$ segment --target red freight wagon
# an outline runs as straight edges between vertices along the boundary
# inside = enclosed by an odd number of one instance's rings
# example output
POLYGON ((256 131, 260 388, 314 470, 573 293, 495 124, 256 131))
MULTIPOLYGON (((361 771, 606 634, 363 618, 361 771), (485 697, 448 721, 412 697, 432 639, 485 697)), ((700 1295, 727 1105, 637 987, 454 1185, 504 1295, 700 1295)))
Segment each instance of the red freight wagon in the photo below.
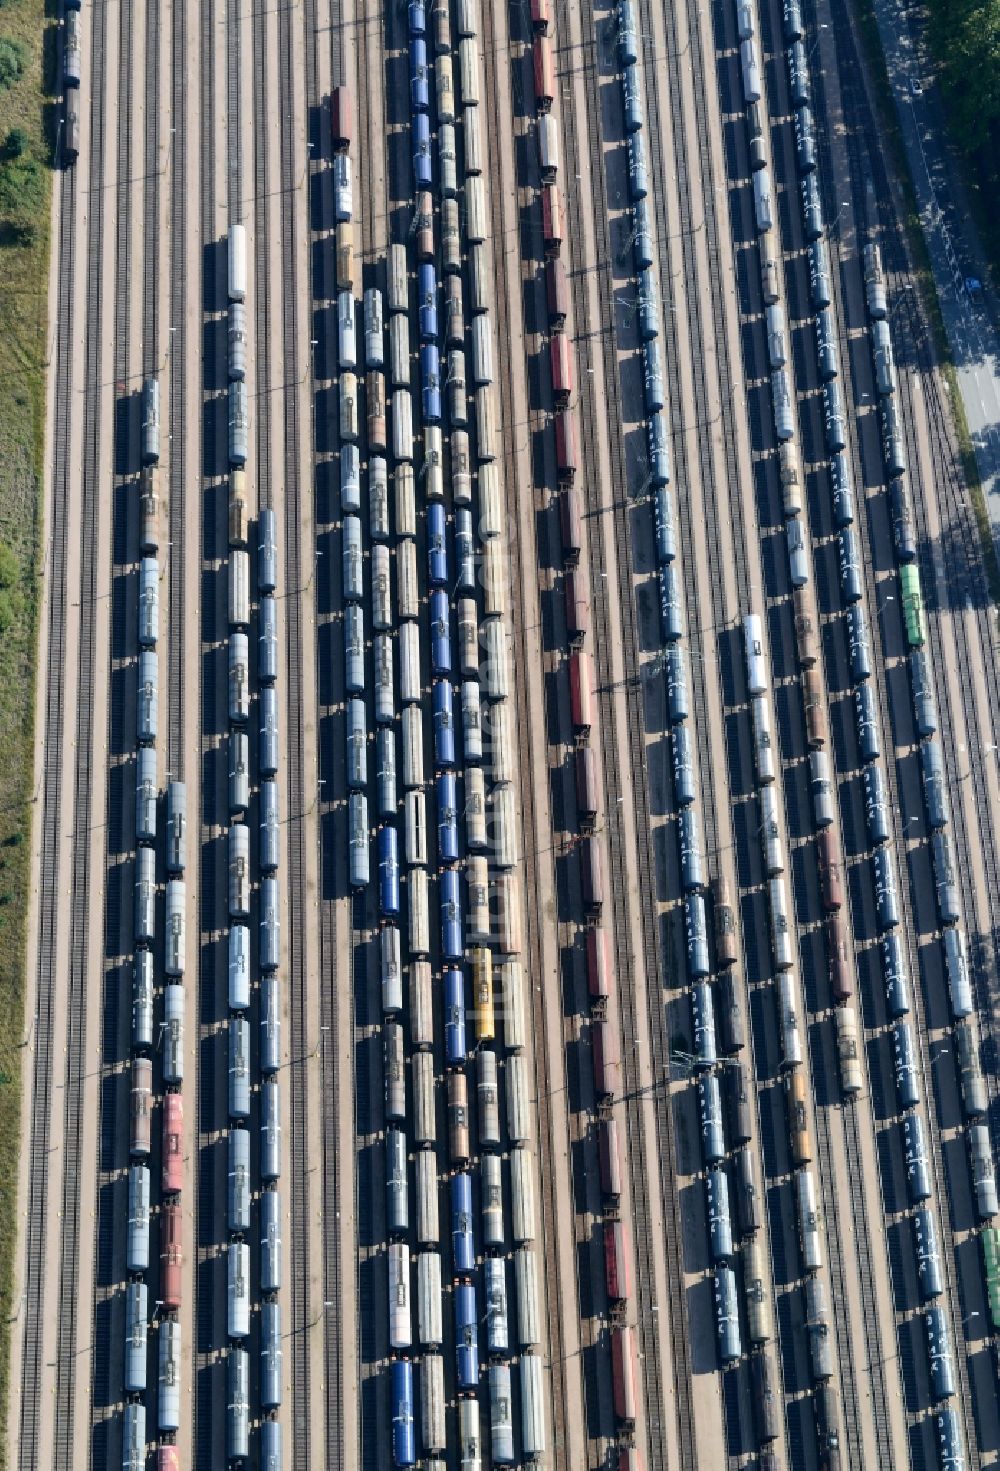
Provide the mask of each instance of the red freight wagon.
POLYGON ((817 835, 817 843, 820 877, 821 896, 824 908, 828 911, 835 911, 841 908, 843 901, 843 890, 840 859, 837 842, 832 826, 821 828, 817 835))
POLYGON ((157 1471, 180 1471, 179 1453, 176 1446, 162 1446, 157 1453, 157 1471))
POLYGON ((179 1310, 181 1306, 182 1250, 182 1223, 181 1208, 178 1202, 169 1202, 163 1208, 161 1219, 161 1271, 160 1294, 164 1308, 168 1310, 179 1310))
POLYGON ((610 1299, 618 1302, 627 1301, 631 1295, 630 1261, 626 1229, 623 1220, 606 1221, 604 1228, 604 1249, 607 1292, 610 1299))
POLYGON ((610 1200, 617 1201, 621 1193, 621 1171, 618 1130, 618 1124, 616 1119, 609 1117, 600 1120, 598 1132, 600 1180, 602 1193, 610 1200))
POLYGON ((598 813, 598 779, 596 754, 591 746, 585 745, 577 748, 574 754, 576 795, 579 820, 582 826, 592 827, 598 813))
POLYGON ((534 31, 541 35, 547 34, 549 28, 551 16, 551 0, 531 0, 531 18, 534 31))
POLYGON ((715 927, 716 961, 721 968, 735 963, 737 956, 736 921, 732 904, 728 880, 724 876, 715 880, 713 887, 713 904, 715 927))
POLYGON ((565 333, 557 333, 550 338, 550 364, 553 390, 557 407, 565 407, 573 391, 573 350, 569 339, 565 333))
POLYGON ((816 668, 807 668, 803 675, 803 693, 805 714, 807 729, 807 743, 810 749, 816 749, 824 746, 826 742, 826 732, 825 717, 822 700, 822 675, 816 668))
POLYGON ((826 923, 829 973, 832 993, 835 1001, 839 1003, 845 1001, 853 995, 853 978, 843 919, 838 911, 828 914, 826 923))
POLYGON ((575 731, 582 734, 589 732, 592 722, 592 673, 590 655, 586 650, 577 650, 570 655, 569 664, 571 707, 572 720, 575 731))
POLYGON ((586 952, 588 991, 591 997, 599 999, 608 997, 610 993, 611 972, 607 941, 607 930, 599 925, 588 929, 586 933, 586 952))
POLYGON ((170 1093, 164 1099, 163 1120, 162 1188, 164 1193, 177 1193, 183 1188, 183 1103, 180 1093, 170 1093))
POLYGON ((580 566, 564 572, 564 594, 568 637, 573 644, 581 642, 588 632, 590 607, 588 578, 585 570, 580 566))
POLYGON ((534 39, 533 46, 534 76, 536 111, 544 113, 550 111, 554 98, 554 69, 552 47, 547 35, 537 34, 534 39))
POLYGON ((332 119, 332 140, 335 151, 346 151, 351 146, 353 130, 353 106, 351 93, 348 87, 342 85, 334 88, 332 95, 331 109, 332 119))
MULTIPOLYGON (((570 484, 575 478, 577 467, 577 447, 574 414, 569 410, 562 410, 555 415, 556 460, 558 477, 561 484, 570 484)), ((577 557, 579 553, 579 516, 577 515, 575 529, 571 529, 570 539, 575 547, 577 557)), ((564 558, 567 550, 567 536, 564 529, 564 558)))
POLYGON ((616 1415, 622 1424, 633 1424, 636 1417, 635 1379, 635 1353, 632 1327, 620 1326, 612 1329, 611 1338, 614 1406, 616 1415))
POLYGON ((560 255, 563 236, 563 214, 560 193, 557 184, 546 184, 542 189, 543 244, 546 256, 556 257, 560 255))
POLYGON ((592 1033, 595 1085, 597 1093, 604 1098, 618 1097, 621 1092, 621 1064, 617 1033, 612 1023, 605 1018, 594 1021, 592 1033))
POLYGON ((570 296, 567 272, 564 263, 553 254, 545 262, 546 294, 550 328, 557 332, 562 330, 569 312, 570 296))
POLYGON ((617 1471, 643 1471, 643 1464, 639 1450, 635 1446, 621 1447, 617 1464, 617 1471))
POLYGON ((580 845, 581 853, 581 876, 584 904, 588 910, 600 910, 604 901, 604 878, 602 852, 599 839, 592 835, 583 838, 580 845))
POLYGON ((793 594, 794 624, 798 659, 803 668, 810 668, 817 662, 819 648, 817 622, 815 604, 810 586, 806 585, 795 589, 793 594))

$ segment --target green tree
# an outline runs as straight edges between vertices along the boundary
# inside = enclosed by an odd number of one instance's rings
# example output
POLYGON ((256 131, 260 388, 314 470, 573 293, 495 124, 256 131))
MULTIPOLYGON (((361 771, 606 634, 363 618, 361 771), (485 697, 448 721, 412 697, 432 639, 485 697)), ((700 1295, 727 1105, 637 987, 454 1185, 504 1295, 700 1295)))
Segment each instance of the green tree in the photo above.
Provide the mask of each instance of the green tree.
POLYGON ((10 38, 0 38, 0 87, 9 88, 20 79, 23 74, 27 57, 26 47, 20 41, 10 38))

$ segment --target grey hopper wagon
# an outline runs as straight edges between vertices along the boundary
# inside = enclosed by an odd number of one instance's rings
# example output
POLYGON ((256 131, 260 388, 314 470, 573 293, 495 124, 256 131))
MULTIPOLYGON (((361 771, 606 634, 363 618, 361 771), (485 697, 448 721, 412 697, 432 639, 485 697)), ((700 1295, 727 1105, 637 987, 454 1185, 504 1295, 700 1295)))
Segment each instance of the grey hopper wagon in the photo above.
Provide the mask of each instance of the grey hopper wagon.
POLYGON ((261 1090, 260 1159, 260 1176, 263 1183, 268 1184, 274 1183, 280 1178, 282 1157, 280 1111, 280 1092, 278 1082, 268 1078, 263 1084, 261 1090))
POLYGON ((697 790, 694 769, 693 742, 690 730, 684 725, 675 725, 671 728, 670 739, 675 796, 678 806, 685 806, 697 801, 697 790))
POLYGON ((493 1465, 514 1465, 515 1457, 511 1368, 507 1363, 492 1363, 489 1368, 488 1374, 490 1409, 490 1447, 493 1465))
POLYGON ((245 1348, 231 1347, 227 1356, 226 1451, 229 1461, 243 1461, 249 1455, 249 1355, 245 1348))
POLYGON ((429 1052, 421 1051, 414 1054, 411 1065, 413 1092, 413 1141, 419 1146, 435 1144, 437 1139, 435 1086, 433 1057, 429 1052))
POLYGON ((497 1154, 482 1154, 480 1161, 480 1187, 481 1223, 483 1243, 486 1248, 503 1247, 505 1240, 505 1224, 501 1178, 501 1160, 497 1154))
POLYGON ((262 1412, 268 1413, 277 1410, 282 1402, 282 1369, 283 1359, 280 1302, 268 1299, 261 1306, 261 1335, 259 1392, 262 1412))
POLYGON ((166 829, 166 864, 168 875, 182 875, 186 865, 186 792, 185 783, 178 781, 171 781, 167 788, 166 829))
POLYGON ((787 360, 787 335, 784 309, 780 301, 767 306, 765 315, 766 331, 769 365, 773 369, 783 367, 787 360))
POLYGON ((412 956, 427 955, 430 951, 430 934, 427 871, 421 868, 411 868, 406 876, 408 932, 409 949, 412 956))
POLYGON ((819 1278, 814 1277, 807 1280, 805 1286, 805 1308, 806 1330, 810 1356, 810 1362, 814 1379, 819 1383, 831 1379, 833 1372, 833 1354, 825 1285, 819 1278))
POLYGON ((354 516, 362 510, 362 468, 360 468, 360 456, 356 444, 340 444, 340 510, 354 516))
POLYGON ((706 1074, 699 1078, 697 1086, 703 1157, 707 1167, 720 1163, 725 1154, 720 1087, 718 1078, 713 1074, 706 1074))
POLYGON ((508 1048, 515 1052, 524 1047, 526 1038, 524 1008, 524 981, 521 963, 516 960, 506 960, 498 966, 501 1003, 501 1013, 504 1029, 504 1037, 508 1048))
POLYGON ((250 691, 249 676, 249 650, 247 633, 242 632, 230 633, 228 653, 228 711, 230 723, 244 724, 249 718, 250 691))
POLYGON ((716 1269, 714 1280, 714 1296, 720 1357, 724 1365, 734 1363, 741 1357, 742 1349, 735 1273, 730 1266, 722 1265, 716 1269))
POLYGON ((728 1182, 725 1172, 718 1167, 709 1171, 706 1176, 706 1210, 708 1219, 710 1254, 714 1264, 728 1261, 733 1256, 733 1237, 730 1211, 728 1182))
POLYGON ((402 712, 402 775, 404 789, 410 789, 422 786, 424 782, 424 765, 422 713, 418 706, 412 705, 404 708, 402 712))
POLYGON ((753 697, 751 704, 751 712, 754 741, 754 754, 756 778, 760 785, 775 781, 776 765, 774 745, 772 735, 771 712, 769 703, 765 695, 753 697))
POLYGON ((434 1348, 440 1346, 443 1341, 441 1259, 437 1252, 425 1251, 416 1256, 417 1278, 417 1333, 419 1342, 427 1347, 434 1348))
POLYGON ((802 1063, 803 1056, 800 1019, 800 1010, 797 978, 794 971, 790 969, 781 973, 777 980, 781 1057, 781 1067, 786 1068, 795 1067, 802 1063))
POLYGON ((833 794, 831 781, 829 756, 825 751, 810 751, 809 760, 810 790, 813 807, 814 819, 817 826, 822 827, 832 824, 834 816, 833 794))
POLYGON ((249 440, 249 406, 247 384, 242 380, 230 381, 228 399, 228 454, 230 466, 239 467, 245 466, 248 456, 249 440))
POLYGON ((909 1013, 910 1007, 910 990, 909 975, 902 940, 893 930, 883 937, 881 944, 882 966, 888 1014, 891 1020, 909 1013))
POLYGON ((266 1076, 275 1074, 281 1065, 280 1020, 280 995, 278 978, 274 973, 262 975, 260 986, 260 1025, 259 1060, 262 1073, 266 1076))
POLYGON ((143 649, 139 653, 137 675, 136 712, 136 735, 139 745, 156 742, 158 730, 158 669, 156 653, 150 649, 143 649))
POLYGON ((250 895, 249 831, 246 825, 238 823, 230 827, 228 842, 228 913, 232 920, 244 920, 249 917, 250 895))
MULTIPOLYGON (((378 724, 386 724, 394 720, 396 715, 393 673, 393 640, 389 634, 379 634, 374 637, 375 717, 378 724)), ((402 656, 400 688, 404 703, 415 703, 419 698, 419 647, 415 624, 403 624, 398 632, 402 656)))
POLYGON ((956 1065, 958 1069, 964 1110, 967 1118, 973 1119, 985 1114, 988 1106, 988 1098, 984 1079, 979 1060, 978 1041, 971 1025, 967 1020, 956 1024, 954 1031, 956 1065))
POLYGON ((162 1041, 163 1076, 165 1084, 176 1085, 183 1081, 185 992, 182 985, 171 984, 164 988, 164 1017, 162 1041))
POLYGON ((148 1287, 144 1281, 132 1281, 127 1284, 125 1299, 123 1386, 127 1394, 145 1393, 147 1384, 148 1287))
POLYGON ((280 1197, 276 1190, 265 1190, 260 1197, 260 1255, 259 1282, 260 1290, 266 1294, 280 1291, 282 1276, 282 1246, 280 1197))
POLYGON ((153 1041, 153 958, 150 949, 137 950, 133 959, 132 984, 132 1018, 131 1035, 133 1049, 151 1049, 153 1041))
POLYGON ((246 307, 242 301, 232 301, 229 306, 228 323, 228 373, 231 380, 242 380, 246 377, 247 357, 247 340, 246 307))
POLYGON ((485 1303, 486 1332, 487 1350, 492 1355, 506 1354, 509 1350, 510 1339, 506 1274, 506 1263, 503 1257, 487 1257, 483 1263, 483 1284, 485 1303))
POLYGON ((230 1339, 245 1339, 249 1334, 250 1304, 250 1260, 249 1247, 246 1243, 230 1242, 227 1252, 227 1334, 230 1339))
POLYGON ((949 820, 949 812, 945 781, 943 748, 939 740, 929 739, 920 746, 920 759, 923 788, 929 826, 934 830, 944 828, 949 820))
POLYGON ((169 977, 182 978, 186 967, 186 887, 183 879, 172 878, 167 881, 165 913, 165 974, 169 977))
POLYGON ((934 695, 930 663, 927 653, 923 650, 914 650, 909 657, 912 695, 916 726, 919 737, 923 739, 935 733, 938 727, 936 700, 934 695))
POLYGON ((136 774, 135 834, 137 843, 153 844, 156 840, 157 824, 156 752, 153 747, 140 747, 137 752, 136 774))
POLYGON ((926 1207, 914 1212, 913 1221, 918 1279, 923 1300, 928 1301, 940 1295, 944 1287, 943 1273, 935 1219, 932 1211, 926 1207))
POLYGON ((478 108, 471 107, 464 110, 462 115, 464 170, 467 176, 482 174, 484 165, 484 158, 482 114, 478 108))
POLYGON ((764 859, 765 871, 769 879, 776 877, 784 873, 785 863, 784 850, 778 820, 778 806, 776 788, 772 785, 761 787, 759 795, 761 820, 759 832, 764 859))
POLYGON ((958 886, 958 877, 953 843, 950 834, 945 831, 934 831, 931 836, 931 853, 938 910, 943 925, 957 924, 961 918, 961 909, 958 886))
POLYGON ((280 913, 278 883, 274 876, 267 876, 262 880, 260 892, 259 947, 259 962, 262 969, 266 971, 276 970, 280 962, 280 913))
POLYGON ((709 984, 700 981, 692 988, 693 1054, 692 1068, 705 1069, 714 1066, 718 1058, 712 990, 709 984))
POLYGON ((855 496, 849 459, 845 451, 830 458, 830 474, 831 502, 834 525, 839 530, 852 525, 855 517, 855 496))
POLYGON ((343 290, 338 293, 337 302, 337 338, 338 366, 341 371, 357 371, 357 361, 355 301, 353 294, 348 290, 343 290))
POLYGON ((159 615, 159 576, 158 563, 155 557, 147 556, 141 559, 139 571, 139 605, 138 609, 139 621, 138 640, 141 647, 153 647, 157 643, 159 615))
POLYGON ((446 1426, 444 1372, 444 1362, 440 1354, 425 1354, 419 1362, 420 1403, 421 1411, 421 1438, 424 1451, 431 1453, 443 1452, 446 1447, 446 1426))
POLYGON ((512 1199, 511 1232, 514 1241, 518 1246, 533 1241, 536 1235, 534 1177, 534 1156, 529 1149, 520 1149, 513 1152, 510 1159, 511 1193, 512 1199))
POLYGON ((929 1198, 931 1191, 929 1161, 923 1118, 918 1114, 909 1114, 904 1118, 902 1127, 908 1191, 911 1202, 916 1205, 929 1198))
POLYGON ((140 552, 144 555, 155 555, 159 545, 159 513, 158 468, 153 465, 144 465, 140 472, 139 510, 140 514, 139 545, 140 552))
POLYGON ((521 1417, 522 1445, 525 1456, 531 1460, 544 1454, 546 1449, 545 1404, 545 1390, 543 1382, 542 1360, 540 1356, 530 1352, 522 1355, 520 1361, 521 1417))
POLYGON ((160 454, 160 387, 158 379, 150 377, 144 380, 142 390, 141 451, 143 465, 149 465, 158 461, 160 454))
POLYGON ((920 1102, 920 1090, 913 1033, 908 1023, 900 1021, 893 1028, 892 1037, 894 1068, 898 1095, 901 1108, 905 1109, 917 1106, 920 1102))
POLYGON ((249 806, 249 741, 246 732, 242 730, 230 730, 229 736, 228 781, 228 800, 229 814, 231 818, 246 812, 249 806))
MULTIPOLYGON (((383 1013, 388 1016, 401 1011, 403 1007, 402 962, 399 930, 392 925, 384 925, 380 931, 378 940, 380 989, 383 1013)), ((410 968, 411 976, 411 1021, 414 1033, 413 1040, 416 1046, 425 1041, 421 1025, 420 1007, 414 1003, 422 999, 420 981, 412 979, 415 972, 423 973, 424 967, 422 962, 414 962, 410 968)))
POLYGON ((888 841, 890 833, 889 819, 884 772, 880 764, 871 762, 863 771, 863 789, 865 798, 866 818, 870 840, 875 846, 888 841))
POLYGON ((978 1218, 984 1222, 992 1220, 1000 1209, 995 1168, 992 1153, 989 1127, 986 1123, 976 1122, 968 1127, 968 1142, 970 1161, 978 1218))
POLYGON ((228 1037, 228 1106, 230 1119, 243 1120, 249 1117, 250 1101, 249 1023, 244 1017, 234 1017, 229 1020, 228 1037))
POLYGON ((250 1229, 250 1200, 251 1192, 249 1131, 244 1128, 231 1128, 228 1133, 227 1194, 227 1227, 231 1233, 242 1234, 250 1229))
POLYGON ((155 853, 153 849, 145 847, 139 849, 136 854, 134 889, 134 939, 137 944, 152 944, 155 938, 155 853))
POLYGON ((857 1019, 854 1007, 847 1005, 839 1005, 835 1013, 837 1048, 842 1091, 849 1096, 861 1091, 863 1081, 857 1019))
POLYGON ((150 1169, 144 1164, 130 1164, 128 1176, 128 1218, 126 1244, 126 1270, 131 1273, 143 1273, 148 1270, 150 1262, 150 1169))
POLYGON ((866 682, 857 686, 854 691, 855 717, 860 758, 863 764, 877 760, 881 754, 879 730, 874 691, 870 683, 866 682))
POLYGON ((181 1387, 181 1323, 176 1320, 161 1318, 158 1330, 158 1373, 157 1420, 159 1431, 166 1433, 176 1432, 180 1429, 181 1419, 180 1395, 181 1387))
POLYGON ((822 1246, 815 1173, 812 1169, 807 1168, 799 1171, 795 1177, 795 1187, 800 1246, 805 1272, 816 1272, 822 1265, 822 1246))

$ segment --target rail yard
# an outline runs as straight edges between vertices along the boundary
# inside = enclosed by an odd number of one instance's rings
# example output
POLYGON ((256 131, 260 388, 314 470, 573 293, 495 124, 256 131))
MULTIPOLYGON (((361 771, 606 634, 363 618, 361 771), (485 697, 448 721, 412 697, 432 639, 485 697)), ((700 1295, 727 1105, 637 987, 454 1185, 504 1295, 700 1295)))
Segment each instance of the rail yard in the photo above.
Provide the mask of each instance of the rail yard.
POLYGON ((66 2, 56 28, 59 84, 32 903, 8 1445, 18 1471, 548 1467, 705 1471, 967 1470, 1000 1465, 1000 1207, 997 1200, 1000 662, 981 543, 849 0, 523 0, 66 2))

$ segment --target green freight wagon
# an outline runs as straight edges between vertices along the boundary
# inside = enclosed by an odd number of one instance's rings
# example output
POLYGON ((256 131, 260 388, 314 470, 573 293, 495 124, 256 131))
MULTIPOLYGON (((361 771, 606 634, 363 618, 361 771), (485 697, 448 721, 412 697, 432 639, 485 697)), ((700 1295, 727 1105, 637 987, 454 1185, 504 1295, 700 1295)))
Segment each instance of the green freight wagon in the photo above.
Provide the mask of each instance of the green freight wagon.
POLYGON ((1000 1331, 1000 1229, 991 1226, 984 1229, 981 1237, 990 1316, 994 1331, 1000 1331))
POLYGON ((923 601, 918 570, 914 564, 904 564, 899 571, 903 611, 907 643, 910 649, 922 648, 926 640, 926 626, 923 601))

